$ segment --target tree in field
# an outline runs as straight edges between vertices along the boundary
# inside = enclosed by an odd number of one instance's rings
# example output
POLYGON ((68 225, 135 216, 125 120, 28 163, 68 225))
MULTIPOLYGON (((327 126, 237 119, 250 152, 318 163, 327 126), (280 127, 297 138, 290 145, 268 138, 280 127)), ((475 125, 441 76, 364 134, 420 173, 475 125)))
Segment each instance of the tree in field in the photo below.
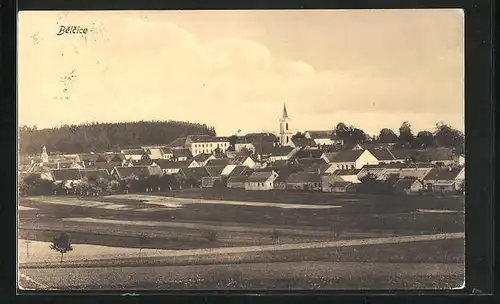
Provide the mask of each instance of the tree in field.
POLYGON ((334 132, 339 138, 343 140, 345 144, 349 145, 353 145, 363 143, 367 141, 368 137, 366 133, 362 130, 358 128, 356 128, 352 126, 347 126, 345 123, 341 122, 335 127, 334 132))
POLYGON ((62 233, 58 235, 53 237, 52 243, 49 248, 58 252, 62 254, 61 255, 60 263, 62 263, 64 254, 73 250, 70 240, 70 239, 69 235, 65 233, 62 233))
POLYGON ((411 125, 408 121, 404 121, 399 129, 399 136, 398 140, 401 146, 406 147, 408 147, 412 145, 414 140, 414 136, 412 132, 411 125))
POLYGON ((393 130, 387 128, 383 128, 380 132, 379 137, 379 141, 382 143, 396 143, 398 139, 398 137, 394 132, 393 130))
POLYGON ((271 239, 274 243, 278 243, 279 241, 279 239, 281 236, 280 230, 279 232, 276 228, 273 228, 271 235, 271 239))
POLYGON ((435 139, 433 133, 432 133, 428 131, 420 131, 417 135, 416 139, 421 142, 422 146, 422 147, 427 148, 435 146, 435 139))
POLYGON ((213 243, 217 241, 218 239, 218 233, 214 230, 208 230, 210 231, 206 231, 203 233, 203 237, 207 239, 209 242, 213 243))
POLYGON ((238 136, 236 135, 232 135, 228 138, 230 145, 228 150, 233 151, 235 150, 235 146, 237 142, 238 138, 238 136))

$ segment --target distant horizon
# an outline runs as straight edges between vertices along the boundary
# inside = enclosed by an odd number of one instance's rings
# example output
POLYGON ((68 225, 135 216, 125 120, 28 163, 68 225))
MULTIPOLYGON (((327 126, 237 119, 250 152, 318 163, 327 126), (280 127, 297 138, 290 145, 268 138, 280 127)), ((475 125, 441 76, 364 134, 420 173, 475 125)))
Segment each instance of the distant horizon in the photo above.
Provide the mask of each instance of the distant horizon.
POLYGON ((414 134, 424 130, 432 131, 436 123, 443 122, 465 133, 464 118, 464 13, 458 9, 423 9, 419 10, 307 10, 229 11, 20 11, 18 20, 18 125, 38 126, 43 129, 67 124, 76 125, 91 121, 106 123, 131 122, 142 120, 185 121, 213 126, 221 136, 233 135, 239 128, 245 133, 278 130, 282 107, 286 102, 292 131, 329 130, 340 122, 357 127, 375 137, 383 127, 396 131, 405 120, 411 123, 414 134), (86 33, 59 35, 62 25, 80 26, 86 33))

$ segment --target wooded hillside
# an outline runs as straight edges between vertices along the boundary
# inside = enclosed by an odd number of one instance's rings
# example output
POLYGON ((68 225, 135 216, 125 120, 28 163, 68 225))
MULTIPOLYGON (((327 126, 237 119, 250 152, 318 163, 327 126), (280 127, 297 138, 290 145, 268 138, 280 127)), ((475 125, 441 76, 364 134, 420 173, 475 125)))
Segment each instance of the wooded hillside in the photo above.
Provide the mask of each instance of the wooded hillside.
POLYGON ((156 145, 167 144, 179 137, 184 137, 188 135, 201 135, 203 134, 215 136, 216 134, 215 128, 202 124, 174 121, 142 121, 138 122, 116 123, 96 123, 77 125, 66 125, 59 127, 39 130, 35 127, 20 126, 19 131, 19 152, 22 154, 37 154, 41 152, 41 149, 44 144, 49 152, 73 153, 109 151, 141 145, 156 145))

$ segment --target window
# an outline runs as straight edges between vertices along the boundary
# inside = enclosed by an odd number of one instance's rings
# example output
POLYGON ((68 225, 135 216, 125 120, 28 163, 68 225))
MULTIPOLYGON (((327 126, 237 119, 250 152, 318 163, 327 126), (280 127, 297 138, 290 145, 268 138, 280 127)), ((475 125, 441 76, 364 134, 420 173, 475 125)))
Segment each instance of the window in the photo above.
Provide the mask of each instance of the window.
POLYGON ((289 137, 287 135, 286 139, 286 143, 290 142, 289 141, 289 137))
POLYGON ((351 169, 354 169, 355 167, 355 165, 351 165, 351 169))
MULTIPOLYGON (((288 131, 288 123, 286 123, 286 131, 288 131)), ((287 139, 287 141, 288 141, 288 140, 287 139)))

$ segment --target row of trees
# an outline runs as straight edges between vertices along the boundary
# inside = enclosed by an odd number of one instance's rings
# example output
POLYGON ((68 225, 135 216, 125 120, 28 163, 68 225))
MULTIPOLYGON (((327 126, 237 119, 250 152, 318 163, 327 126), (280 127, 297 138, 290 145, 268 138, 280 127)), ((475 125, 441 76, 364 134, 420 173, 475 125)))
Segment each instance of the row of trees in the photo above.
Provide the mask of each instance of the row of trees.
POLYGON ((39 154, 41 147, 45 145, 49 151, 65 153, 79 153, 91 151, 118 151, 122 148, 143 145, 159 145, 171 142, 180 137, 184 137, 188 135, 216 135, 215 129, 205 124, 197 124, 185 122, 173 121, 138 121, 140 122, 117 123, 88 123, 80 125, 65 125, 48 129, 37 129, 36 125, 35 127, 21 126, 19 129, 19 152, 25 154, 39 154))
POLYGON ((456 148, 459 151, 463 152, 465 137, 464 133, 454 128, 447 124, 441 123, 437 123, 433 131, 421 131, 414 135, 410 122, 404 121, 399 129, 399 135, 392 130, 387 128, 383 128, 378 135, 372 138, 362 130, 353 126, 349 126, 344 123, 339 123, 335 128, 336 135, 348 145, 360 144, 371 140, 372 141, 383 143, 395 143, 396 147, 405 148, 419 148, 442 147, 456 148))
POLYGON ((97 178, 84 178, 67 186, 63 183, 54 183, 53 181, 47 180, 35 175, 29 175, 19 181, 20 195, 27 196, 61 194, 90 195, 109 195, 114 193, 135 192, 139 192, 168 191, 178 189, 200 187, 202 182, 192 177, 187 178, 178 174, 176 175, 150 176, 146 177, 138 176, 131 176, 123 180, 118 181, 113 179, 97 178))

